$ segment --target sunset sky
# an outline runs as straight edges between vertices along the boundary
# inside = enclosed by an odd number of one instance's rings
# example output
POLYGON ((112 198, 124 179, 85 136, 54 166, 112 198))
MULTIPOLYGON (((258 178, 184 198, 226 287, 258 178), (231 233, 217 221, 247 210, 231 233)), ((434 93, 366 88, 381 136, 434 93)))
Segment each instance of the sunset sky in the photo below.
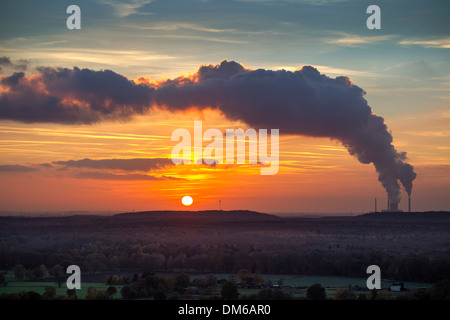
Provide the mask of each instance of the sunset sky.
MULTIPOLYGON (((386 193, 372 164, 362 164, 336 139, 284 133, 280 127, 280 166, 277 175, 260 175, 260 165, 215 165, 196 164, 175 166, 170 159, 175 142, 170 140, 174 129, 185 128, 193 134, 194 121, 202 120, 204 128, 230 129, 251 127, 240 117, 233 117, 216 108, 184 108, 173 102, 176 107, 148 107, 144 98, 135 103, 133 99, 146 96, 177 79, 177 85, 189 89, 191 85, 201 85, 199 67, 212 65, 207 71, 214 70, 223 60, 234 61, 250 72, 256 69, 289 71, 288 76, 305 66, 312 66, 331 79, 344 75, 367 94, 363 95, 374 114, 383 118, 394 139, 393 144, 398 151, 407 153, 407 161, 417 174, 412 190, 412 210, 450 210, 450 7, 447 1, 416 1, 298 0, 174 1, 170 0, 12 1, 0 1, 0 202, 0 211, 100 211, 185 210, 180 199, 188 194, 195 201, 189 210, 219 209, 219 199, 224 210, 245 209, 273 213, 358 213, 372 211, 377 197, 379 210, 386 207, 386 193), (65 112, 71 108, 96 111, 105 106, 124 112, 120 116, 104 113, 97 119, 65 112), (81 30, 68 30, 66 9, 71 3, 81 7, 81 30), (375 3, 381 8, 381 30, 368 30, 366 8, 375 3), (35 92, 47 97, 57 94, 64 112, 54 113, 49 105, 33 99, 35 92), (66 87, 65 76, 56 71, 59 67, 74 70, 68 77, 85 77, 84 87, 66 87), (12 93, 16 88, 21 96, 14 98, 30 101, 20 112, 11 105, 12 93), (116 84, 124 83, 125 78, 132 82, 126 94, 119 94, 116 84), (118 93, 100 102, 92 90, 118 93), (110 69, 112 73, 96 73, 110 69)), ((407 196, 402 186, 400 209, 407 210, 407 196)), ((260 118, 271 118, 262 107, 260 118)))

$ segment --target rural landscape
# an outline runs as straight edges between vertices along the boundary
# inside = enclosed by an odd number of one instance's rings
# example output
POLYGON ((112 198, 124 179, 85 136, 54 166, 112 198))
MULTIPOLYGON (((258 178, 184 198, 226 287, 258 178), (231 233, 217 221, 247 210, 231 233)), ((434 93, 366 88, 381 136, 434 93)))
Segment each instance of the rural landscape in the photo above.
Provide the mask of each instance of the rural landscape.
POLYGON ((61 217, 0 217, 0 268, 1 272, 0 299, 102 299, 201 300, 205 299, 282 300, 323 299, 348 300, 432 300, 450 299, 450 261, 449 246, 450 216, 449 212, 370 213, 357 216, 289 218, 249 211, 217 211, 180 211, 134 212, 106 216, 80 215, 61 217), (373 263, 381 268, 382 285, 380 290, 368 290, 366 284, 366 268, 373 263), (65 268, 74 264, 81 268, 81 290, 67 290, 65 268))
POLYGON ((435 307, 450 301, 450 8, 448 0, 357 1, 353 0, 104 0, 53 1, 17 0, 0 2, 0 90, 0 302, 10 308, 15 318, 66 316, 80 310, 80 318, 94 318, 91 310, 98 309, 103 319, 122 310, 127 319, 139 304, 144 310, 137 316, 172 318, 215 315, 223 318, 223 306, 240 311, 262 306, 265 319, 322 318, 325 311, 332 311, 332 317, 365 317, 379 311, 378 319, 397 318, 391 311, 396 308, 401 320, 422 307, 430 318, 443 316, 435 307), (71 300, 62 314, 48 305, 61 305, 71 300), (36 299, 43 312, 26 304, 36 299), (343 306, 343 313, 322 305, 343 306), (312 305, 312 314, 303 310, 303 305, 312 305), (31 317, 16 313, 30 310, 31 317))

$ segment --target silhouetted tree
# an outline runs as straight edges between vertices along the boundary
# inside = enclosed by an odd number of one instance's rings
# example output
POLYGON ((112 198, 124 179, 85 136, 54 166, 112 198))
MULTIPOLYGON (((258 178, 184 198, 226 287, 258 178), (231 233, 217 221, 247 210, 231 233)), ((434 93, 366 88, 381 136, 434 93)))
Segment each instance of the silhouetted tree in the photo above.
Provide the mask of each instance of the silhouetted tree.
POLYGON ((255 270, 257 271, 253 274, 253 280, 254 284, 258 286, 263 284, 265 280, 264 279, 259 270, 255 270))
POLYGON ((129 286, 128 285, 124 285, 126 286, 123 286, 120 292, 121 295, 123 299, 133 299, 137 298, 137 294, 135 290, 129 286))
POLYGON ((450 300, 450 279, 446 279, 446 280, 432 286, 429 291, 431 299, 434 300, 450 300))
POLYGON ((46 288, 45 286, 45 290, 42 296, 45 299, 55 299, 56 295, 56 291, 55 287, 51 286, 47 286, 46 288))
POLYGON ((62 266, 58 264, 56 265, 54 265, 51 269, 50 267, 49 273, 51 277, 56 278, 57 278, 59 288, 61 285, 61 281, 64 274, 64 270, 62 266))
POLYGON ((94 300, 96 297, 97 292, 96 288, 92 287, 89 287, 87 290, 87 292, 85 298, 89 300, 94 300))
POLYGON ((356 298, 355 294, 350 291, 349 289, 345 288, 340 288, 336 290, 333 297, 333 300, 353 300, 356 298))
POLYGON ((208 287, 217 287, 217 281, 215 277, 211 275, 209 275, 205 277, 206 285, 208 287))
POLYGON ((358 296, 357 300, 367 300, 367 298, 366 294, 362 293, 361 292, 358 296))
POLYGON ((327 297, 326 296, 325 288, 323 287, 318 283, 311 285, 307 290, 307 295, 306 293, 307 298, 311 299, 312 300, 323 300, 327 297))
POLYGON ((107 288, 107 292, 110 298, 113 299, 113 297, 117 292, 117 288, 114 286, 110 286, 107 288))
POLYGON ((30 292, 27 292, 23 295, 21 296, 21 300, 41 300, 42 298, 40 294, 36 292, 32 291, 28 291, 30 292))
POLYGON ((45 265, 41 264, 39 267, 41 271, 42 277, 42 278, 46 277, 49 273, 47 267, 45 265))
POLYGON ((283 291, 278 289, 274 289, 273 292, 273 300, 289 300, 292 298, 289 293, 284 293, 283 291))
POLYGON ((238 272, 238 274, 240 281, 241 284, 245 284, 247 279, 247 278, 251 277, 251 272, 247 269, 240 269, 238 272))
POLYGON ((175 286, 179 292, 181 288, 182 289, 183 289, 189 286, 190 286, 190 279, 189 275, 185 274, 186 273, 181 273, 175 277, 175 286))
POLYGON ((77 300, 78 298, 76 294, 76 289, 68 289, 66 292, 67 296, 71 299, 77 300))
POLYGON ((274 296, 273 290, 269 289, 264 289, 260 291, 259 291, 257 295, 257 299, 260 300, 273 300, 274 296))
POLYGON ((204 278, 195 278, 192 282, 193 285, 197 287, 202 288, 207 286, 206 281, 204 278))
POLYGON ((227 281, 222 285, 221 292, 223 299, 228 300, 237 300, 239 296, 239 292, 238 292, 236 283, 232 281, 227 281))
POLYGON ((375 300, 378 294, 377 288, 376 290, 375 288, 371 290, 371 299, 374 300, 375 300))
POLYGON ((160 291, 156 292, 154 295, 154 299, 157 300, 166 300, 166 294, 164 292, 160 291))
POLYGON ((22 281, 24 279, 26 271, 22 264, 18 264, 13 267, 14 277, 16 281, 22 281))
POLYGON ((95 297, 96 300, 107 300, 111 298, 107 290, 108 289, 99 289, 101 290, 97 290, 95 297))
POLYGON ((119 277, 117 275, 113 275, 111 278, 110 283, 112 285, 119 285, 121 281, 119 277))
POLYGON ((41 279, 44 278, 47 272, 45 265, 40 265, 40 266, 33 269, 32 276, 37 279, 41 279))

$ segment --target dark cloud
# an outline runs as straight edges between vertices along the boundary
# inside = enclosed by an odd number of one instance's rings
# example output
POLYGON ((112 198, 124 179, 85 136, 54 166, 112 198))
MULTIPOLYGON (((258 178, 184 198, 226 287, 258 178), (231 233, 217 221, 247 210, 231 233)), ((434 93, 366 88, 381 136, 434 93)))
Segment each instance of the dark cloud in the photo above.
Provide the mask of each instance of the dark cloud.
POLYGON ((24 78, 25 74, 26 73, 21 72, 17 72, 10 76, 5 78, 1 79, 1 84, 7 87, 14 87, 18 86, 20 81, 24 78))
POLYGON ((249 71, 249 70, 245 69, 242 65, 236 62, 224 60, 218 65, 201 66, 197 72, 197 78, 200 82, 205 80, 212 79, 229 79, 231 76, 249 71))
POLYGON ((141 84, 136 84, 123 76, 109 70, 95 71, 87 69, 68 69, 38 68, 40 74, 33 77, 26 78, 23 73, 16 73, 11 76, 2 79, 2 85, 8 88, 7 92, 0 93, 0 119, 6 119, 20 121, 28 123, 39 122, 45 122, 69 124, 89 124, 105 120, 126 120, 137 114, 142 114, 148 110, 154 88, 141 84))
MULTIPOLYGON (((201 82, 210 79, 227 79, 236 74, 243 73, 249 71, 240 64, 233 61, 228 61, 224 60, 218 65, 205 65, 200 67, 194 75, 186 77, 187 76, 181 76, 174 79, 168 79, 158 83, 154 86, 158 88, 173 85, 179 87, 184 86, 193 85, 197 82, 201 82)), ((147 80, 141 77, 137 80, 144 82, 147 80)), ((153 85, 150 82, 149 85, 153 85)))
POLYGON ((216 168, 217 164, 215 160, 216 159, 209 159, 201 158, 203 159, 198 159, 196 162, 196 164, 200 164, 211 167, 216 168))
POLYGON ((55 161, 54 160, 53 164, 58 165, 65 167, 79 168, 102 169, 116 170, 131 171, 150 171, 163 169, 165 167, 174 165, 170 159, 164 158, 146 158, 124 159, 102 159, 98 160, 86 158, 81 160, 55 161))
MULTIPOLYGON (((148 83, 151 87, 152 85, 155 87, 161 87, 165 86, 170 85, 180 86, 187 85, 195 83, 194 79, 189 77, 188 77, 181 76, 174 79, 169 79, 156 83, 158 84, 153 85, 152 83, 148 83)), ((141 78, 137 79, 140 81, 145 81, 145 79, 141 78)))
POLYGON ((35 171, 38 169, 36 168, 19 165, 0 165, 0 172, 28 172, 35 171))
POLYGON ((48 163, 41 163, 43 164, 39 164, 39 166, 47 169, 51 169, 55 167, 54 166, 48 163))
POLYGON ((0 57, 0 66, 11 66, 13 65, 9 57, 0 57))
POLYGON ((0 57, 0 72, 2 72, 3 68, 18 71, 25 71, 27 68, 29 64, 29 61, 21 59, 19 60, 15 63, 13 63, 9 57, 3 56, 5 57, 0 57))
POLYGON ((181 77, 154 85, 137 84, 112 71, 94 71, 86 69, 64 69, 40 68, 39 76, 27 78, 19 73, 2 79, 2 85, 9 88, 0 95, 0 118, 28 122, 91 123, 107 120, 126 120, 135 114, 142 114, 152 107, 162 107, 172 111, 185 110, 189 108, 215 108, 230 120, 241 120, 253 128, 280 129, 280 134, 290 134, 329 138, 340 141, 360 162, 366 164, 373 163, 378 173, 378 178, 388 193, 390 201, 398 202, 400 198, 400 182, 409 194, 416 175, 412 166, 406 162, 406 154, 397 151, 392 143, 393 139, 384 122, 383 118, 374 114, 364 97, 364 90, 353 84, 349 78, 343 76, 332 78, 322 74, 314 67, 306 66, 294 72, 282 70, 275 71, 261 69, 250 71, 234 61, 222 61, 219 66, 202 66, 192 77, 181 77))
POLYGON ((13 65, 15 70, 23 71, 27 70, 29 63, 29 61, 27 60, 21 59, 13 65))
POLYGON ((99 172, 81 172, 76 175, 77 178, 84 179, 89 179, 112 180, 143 180, 147 181, 168 180, 181 180, 181 179, 170 177, 163 176, 159 177, 141 174, 118 174, 99 172))
MULTIPOLYGON (((162 170, 168 166, 174 166, 173 162, 169 159, 165 158, 157 158, 147 159, 143 158, 131 159, 114 159, 94 160, 86 158, 81 160, 57 161, 52 162, 52 164, 44 163, 31 167, 19 165, 0 165, 0 172, 29 172, 44 169, 67 170, 71 168, 86 169, 110 170, 133 171, 145 171, 143 172, 162 170)), ((185 180, 185 179, 166 176, 155 176, 143 174, 122 174, 107 172, 84 171, 75 173, 75 177, 82 179, 122 180, 144 180, 148 181, 167 180, 185 180)))

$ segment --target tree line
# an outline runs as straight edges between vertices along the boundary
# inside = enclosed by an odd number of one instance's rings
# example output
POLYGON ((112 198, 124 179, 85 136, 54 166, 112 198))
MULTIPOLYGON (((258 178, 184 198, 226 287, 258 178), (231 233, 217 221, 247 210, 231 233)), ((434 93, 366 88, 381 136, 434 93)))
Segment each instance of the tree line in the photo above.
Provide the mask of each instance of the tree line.
POLYGON ((9 270, 15 268, 14 272, 18 280, 30 280, 41 279, 47 274, 52 277, 60 277, 69 265, 77 264, 85 274, 95 274, 112 270, 144 270, 150 272, 178 272, 217 273, 231 274, 243 269, 249 270, 252 274, 258 271, 264 274, 309 275, 366 277, 366 267, 374 263, 381 268, 383 278, 407 281, 435 282, 450 277, 450 260, 441 256, 397 252, 392 250, 388 252, 360 247, 315 249, 305 248, 284 248, 258 247, 254 245, 218 244, 186 245, 155 242, 151 243, 139 242, 132 243, 100 241, 88 241, 75 246, 70 244, 35 250, 22 249, 18 250, 3 247, 0 251, 0 269, 9 270))

